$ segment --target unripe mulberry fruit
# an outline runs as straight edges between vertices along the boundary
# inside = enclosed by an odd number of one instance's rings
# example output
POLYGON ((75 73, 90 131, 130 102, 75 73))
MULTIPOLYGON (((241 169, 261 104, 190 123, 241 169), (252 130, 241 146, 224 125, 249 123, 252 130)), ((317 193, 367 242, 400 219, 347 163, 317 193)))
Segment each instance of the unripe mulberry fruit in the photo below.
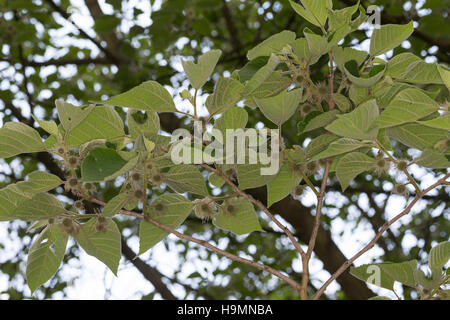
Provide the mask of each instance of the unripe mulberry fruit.
POLYGON ((68 165, 73 168, 78 166, 79 162, 79 158, 76 156, 70 156, 67 161, 68 165))
POLYGON ((73 206, 76 210, 80 211, 84 209, 84 206, 82 201, 80 200, 78 200, 74 202, 73 206))
POLYGON ((131 179, 135 181, 140 181, 142 178, 141 174, 137 172, 136 172, 131 175, 131 179))
POLYGON ((399 160, 396 164, 397 169, 401 171, 402 171, 406 170, 408 166, 408 162, 404 160, 399 160))
POLYGON ((138 190, 134 190, 133 193, 133 197, 137 199, 141 199, 144 198, 145 194, 145 192, 143 190, 137 189, 138 190))
POLYGON ((397 194, 407 196, 409 195, 409 192, 406 186, 407 185, 401 184, 397 184, 393 186, 392 192, 393 194, 397 194))
POLYGON ((291 195, 292 197, 297 200, 304 194, 305 186, 301 185, 298 185, 292 190, 291 195))
POLYGON ((216 203, 209 198, 205 198, 197 203, 194 209, 195 215, 199 218, 203 220, 208 220, 212 218, 217 212, 217 208, 216 203))

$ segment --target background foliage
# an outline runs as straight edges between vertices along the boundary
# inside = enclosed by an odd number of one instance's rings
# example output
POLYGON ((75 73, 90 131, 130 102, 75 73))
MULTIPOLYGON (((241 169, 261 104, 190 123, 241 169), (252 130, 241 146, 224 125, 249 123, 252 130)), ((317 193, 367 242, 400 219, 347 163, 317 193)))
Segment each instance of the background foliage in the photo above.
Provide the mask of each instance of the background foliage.
MULTIPOLYGON (((59 98, 78 104, 100 100, 127 90, 147 80, 154 80, 172 87, 174 97, 186 87, 187 81, 181 71, 180 56, 197 56, 210 48, 224 51, 215 72, 221 74, 244 65, 247 61, 247 51, 269 36, 286 29, 302 35, 304 26, 312 26, 293 12, 287 1, 251 1, 189 0, 151 1, 152 13, 138 9, 146 6, 137 1, 105 0, 88 0, 75 2, 50 0, 1 0, 0 26, 1 52, 0 114, 3 123, 14 120, 33 125, 31 113, 49 121, 55 117, 54 99, 59 98)), ((181 274, 181 263, 175 275, 169 278, 152 261, 132 260, 136 254, 126 245, 130 234, 136 234, 136 225, 124 219, 120 226, 123 237, 123 254, 156 288, 145 296, 152 299, 155 293, 169 299, 175 297, 170 289, 177 285, 191 298, 202 297, 208 299, 245 298, 290 299, 292 291, 280 283, 274 283, 249 266, 232 262, 225 268, 217 263, 208 274, 224 281, 206 281, 204 272, 194 271, 187 280, 181 274)), ((334 194, 326 203, 315 258, 321 261, 328 272, 332 272, 345 261, 332 221, 339 218, 350 228, 361 227, 376 230, 386 221, 384 211, 392 194, 381 186, 377 175, 366 175, 358 178, 356 185, 348 188, 343 195, 334 194)), ((421 1, 361 1, 364 6, 375 4, 383 7, 380 22, 404 24, 413 19, 417 25, 407 46, 395 49, 396 54, 407 50, 429 61, 450 62, 450 40, 446 32, 450 28, 448 16, 449 0, 421 1)), ((439 194, 426 197, 427 203, 394 231, 387 232, 379 242, 379 260, 399 262, 414 259, 425 264, 431 245, 449 238, 448 206, 450 198, 443 188, 439 194)), ((283 236, 275 232, 263 234, 254 233, 246 237, 228 236, 227 250, 236 254, 247 251, 252 243, 260 243, 252 257, 273 267, 290 271, 293 278, 300 277, 291 267, 295 254, 283 236)), ((27 224, 14 222, 7 225, 16 242, 15 254, 7 254, 4 245, 0 243, 0 271, 10 284, 3 297, 14 299, 29 297, 30 292, 23 284, 25 256, 34 233, 26 233, 27 224)), ((2 161, 0 168, 0 187, 20 180, 29 173, 38 169, 62 175, 49 154, 39 153, 2 161)), ((302 242, 309 238, 313 223, 312 204, 288 200, 271 207, 291 225, 302 242)), ((332 297, 364 299, 374 295, 364 283, 346 273, 338 281, 340 288, 332 297)), ((198 234, 216 243, 226 233, 191 218, 187 223, 184 232, 198 234)), ((67 292, 68 282, 62 281, 58 276, 38 292, 38 298, 51 298, 67 292)), ((204 261, 210 261, 215 254, 191 246, 185 242, 170 239, 165 242, 176 242, 182 262, 196 250, 204 261)), ((167 133, 183 124, 184 120, 169 114, 161 114, 161 126, 167 133)), ((302 144, 297 135, 297 118, 283 125, 283 133, 296 144, 302 144)), ((345 45, 366 45, 367 31, 363 28, 345 39, 345 45)), ((326 59, 321 60, 312 68, 313 81, 326 80, 326 59)), ((78 248, 73 244, 64 259, 76 264, 78 248)), ((249 127, 260 121, 267 122, 259 113, 249 111, 249 127)), ((336 8, 352 5, 356 1, 333 1, 336 8)), ((204 93, 211 93, 214 85, 211 80, 204 87, 204 93)), ((426 179, 428 173, 420 171, 416 177, 426 179)), ((256 196, 266 191, 256 188, 252 193, 256 196)), ((401 157, 409 153, 405 148, 396 156, 401 157)), ((337 183, 330 189, 341 190, 337 183)), ((112 194, 116 187, 109 184, 112 194)), ((410 293, 405 287, 405 297, 410 293)))

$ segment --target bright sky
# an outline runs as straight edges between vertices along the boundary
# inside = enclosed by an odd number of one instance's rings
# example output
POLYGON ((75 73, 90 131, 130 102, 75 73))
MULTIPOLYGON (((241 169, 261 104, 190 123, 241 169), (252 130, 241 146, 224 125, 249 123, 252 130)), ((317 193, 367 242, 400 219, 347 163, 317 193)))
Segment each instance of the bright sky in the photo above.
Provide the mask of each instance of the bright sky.
MULTIPOLYGON (((68 280, 74 277, 74 281, 67 289, 68 299, 138 299, 143 295, 150 293, 153 289, 152 285, 138 272, 130 262, 122 258, 117 278, 96 258, 89 256, 81 250, 80 264, 73 261, 61 268, 61 275, 68 280)), ((368 223, 361 223, 358 227, 335 217, 332 224, 332 231, 334 239, 347 258, 354 254, 373 238, 374 233, 368 223), (335 236, 342 232, 343 236, 335 236)), ((165 275, 171 278, 178 264, 183 262, 180 258, 174 242, 170 242, 168 251, 161 242, 143 255, 142 259, 165 275)), ((227 265, 227 260, 214 258, 213 261, 204 261, 203 249, 196 252, 191 252, 184 263, 181 281, 188 283, 187 275, 196 270, 210 281, 215 281, 211 271, 219 264, 227 265)), ((0 241, 7 249, 0 249, 0 262, 5 262, 17 254, 16 235, 7 234, 7 222, 0 222, 0 241)), ((94 35, 91 29, 93 24, 83 0, 71 0, 73 7, 71 11, 73 21, 89 33, 94 35)), ((134 6, 145 12, 139 16, 139 24, 144 27, 151 24, 151 11, 159 8, 161 2, 157 0, 152 9, 148 1, 131 0, 125 9, 125 17, 131 17, 131 11, 134 6)), ((51 36, 61 45, 73 43, 74 39, 66 37, 69 32, 73 31, 73 27, 58 16, 60 22, 66 26, 51 36)), ((328 272, 322 270, 322 263, 318 260, 313 260, 311 264, 311 271, 317 279, 314 284, 318 286, 329 277, 328 272)), ((387 206, 387 216, 391 217, 400 212, 406 203, 403 198, 394 195, 387 206)), ((427 186, 435 181, 432 175, 414 165, 411 172, 422 182, 422 186, 427 186)), ((175 89, 167 87, 169 91, 177 96, 175 101, 179 109, 185 111, 192 111, 190 105, 182 101, 177 94, 188 87, 183 87, 175 89)), ((382 252, 381 248, 376 247, 357 261, 357 265, 370 262, 372 257, 378 257, 382 252)), ((316 200, 313 192, 308 192, 301 200, 304 205, 309 206, 313 205, 316 200)), ((325 199, 325 203, 335 204, 344 200, 337 194, 329 193, 325 199)), ((47 60, 65 54, 48 49, 42 60, 47 60)), ((30 108, 20 96, 17 100, 22 109, 25 116, 29 115, 30 108)), ((138 236, 132 236, 128 243, 134 251, 138 252, 138 236)), ((170 288, 177 297, 184 297, 184 290, 179 286, 171 286, 170 288)), ((176 70, 182 72, 180 57, 175 57, 170 62, 176 70)), ((409 248, 416 244, 417 240, 414 236, 407 236, 404 245, 409 248)), ((0 275, 0 292, 6 289, 9 285, 5 276, 0 275)), ((69 66, 61 69, 65 76, 69 77, 75 72, 75 68, 69 66)), ((0 159, 0 172, 8 173, 12 170, 0 159)), ((80 45, 92 48, 95 53, 96 49, 89 41, 76 40, 80 45)), ((110 13, 113 9, 102 0, 100 4, 105 13, 110 13)), ((360 197, 359 203, 362 208, 368 208, 368 203, 366 197, 360 197)), ((339 286, 334 283, 327 289, 326 293, 333 293, 339 286)), ((393 294, 387 290, 381 289, 375 289, 380 293, 395 298, 393 294)), ((18 162, 13 162, 12 169, 20 174, 20 168, 18 162)), ((358 49, 368 50, 369 42, 365 40, 358 49)), ((296 260, 294 268, 297 272, 301 272, 301 262, 296 260)), ((130 22, 124 21, 121 27, 125 32, 130 26, 130 22)), ((351 216, 358 216, 359 212, 355 208, 351 208, 349 212, 351 216)), ((224 249, 228 240, 224 239, 217 245, 224 249)), ((181 47, 187 42, 181 38, 177 45, 181 47)), ((413 212, 418 212, 423 206, 420 202, 413 212)), ((439 215, 443 210, 437 208, 433 214, 439 215)), ((396 223, 393 227, 394 233, 400 223, 396 223)), ((406 217, 400 220, 405 223, 410 218, 406 217)), ((408 48, 410 44, 406 41, 403 46, 408 48)), ((56 295, 55 299, 60 299, 63 295, 56 295)), ((200 112, 207 114, 206 107, 200 112)), ((388 52, 386 58, 391 56, 393 52, 388 52)), ((390 190, 392 186, 386 185, 386 190, 390 190)), ((335 214, 332 210, 328 210, 330 215, 335 214)), ((406 177, 399 176, 399 182, 406 177)), ((0 295, 0 300, 8 297, 0 295)), ((73 103, 79 104, 75 97, 73 103)), ((252 251, 251 245, 248 252, 252 251)), ((4 85, 0 84, 4 90, 4 85)), ((383 200, 381 195, 379 200, 383 200)), ((157 293, 156 298, 160 297, 157 293)))

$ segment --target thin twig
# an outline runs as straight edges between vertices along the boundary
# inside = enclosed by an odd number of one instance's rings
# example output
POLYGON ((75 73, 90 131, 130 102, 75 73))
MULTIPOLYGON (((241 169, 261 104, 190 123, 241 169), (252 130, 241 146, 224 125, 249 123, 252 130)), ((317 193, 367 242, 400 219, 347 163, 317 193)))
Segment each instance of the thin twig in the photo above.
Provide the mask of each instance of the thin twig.
POLYGON ((323 177, 320 192, 317 198, 317 206, 314 225, 306 254, 302 261, 303 268, 302 283, 302 291, 303 299, 308 299, 306 290, 309 280, 309 264, 316 241, 318 232, 320 225, 320 218, 322 210, 326 188, 331 162, 328 160, 326 163, 323 177))
POLYGON ((287 227, 282 224, 279 220, 275 218, 265 206, 259 201, 255 199, 246 193, 240 190, 228 177, 218 170, 206 164, 201 164, 201 166, 208 170, 213 172, 220 176, 229 185, 234 189, 236 193, 245 198, 254 204, 266 214, 278 227, 284 231, 295 247, 302 257, 306 254, 294 237, 287 227))
POLYGON ((404 216, 409 213, 414 206, 422 197, 424 195, 435 188, 439 186, 447 183, 446 180, 450 175, 448 172, 444 177, 440 179, 435 183, 430 186, 419 193, 416 196, 406 208, 392 219, 388 221, 382 226, 380 230, 372 240, 362 249, 351 258, 344 263, 322 286, 316 293, 313 298, 315 300, 319 299, 329 285, 331 283, 349 267, 352 263, 366 252, 373 248, 375 244, 382 235, 391 225, 404 216))
MULTIPOLYGON (((202 240, 183 234, 160 222, 156 220, 149 216, 144 216, 138 213, 126 210, 118 210, 119 214, 136 217, 136 218, 143 219, 168 232, 176 236, 181 239, 196 243, 215 252, 228 258, 254 267, 272 274, 285 282, 293 287, 297 291, 299 291, 299 285, 293 280, 289 278, 289 277, 270 267, 254 261, 244 258, 240 257, 218 248, 206 241, 202 240)), ((94 203, 95 203, 105 207, 106 203, 102 201, 92 197, 89 200, 94 203)))

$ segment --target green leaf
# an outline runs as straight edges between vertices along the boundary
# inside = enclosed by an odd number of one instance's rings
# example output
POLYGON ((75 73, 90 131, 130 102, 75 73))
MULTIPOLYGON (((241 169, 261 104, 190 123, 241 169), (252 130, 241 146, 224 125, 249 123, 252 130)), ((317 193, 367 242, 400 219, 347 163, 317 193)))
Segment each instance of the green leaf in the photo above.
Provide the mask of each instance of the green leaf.
POLYGON ((217 83, 213 94, 209 95, 205 103, 210 115, 214 115, 225 111, 234 105, 241 100, 241 93, 244 87, 240 82, 234 79, 228 78, 220 77, 217 83))
POLYGON ((42 171, 35 171, 27 175, 28 179, 25 184, 21 184, 20 189, 24 191, 37 192, 45 192, 50 190, 62 184, 62 180, 55 175, 42 171))
POLYGON ((335 135, 329 134, 323 134, 313 139, 307 146, 305 150, 307 158, 311 158, 316 155, 327 149, 330 144, 334 141, 335 141, 340 138, 339 137, 335 135))
POLYGON ((63 128, 65 132, 69 132, 79 124, 87 117, 94 107, 95 106, 90 106, 76 107, 69 103, 62 100, 56 100, 55 103, 57 110, 59 119, 63 128))
POLYGON ((425 149, 422 153, 418 158, 416 158, 414 162, 418 165, 429 168, 438 169, 445 169, 450 167, 450 162, 445 155, 441 152, 436 151, 432 149, 425 149))
POLYGON ((385 74, 391 76, 392 78, 396 78, 400 76, 400 75, 404 73, 408 66, 410 66, 412 63, 422 61, 422 59, 411 53, 407 52, 396 55, 391 59, 390 59, 387 64, 387 68, 385 74))
POLYGON ((449 89, 450 91, 450 70, 447 68, 441 65, 438 65, 438 71, 444 84, 446 85, 447 89, 449 89))
POLYGON ((323 113, 315 117, 308 123, 303 131, 304 132, 308 132, 325 126, 332 122, 337 118, 337 114, 339 114, 339 110, 332 110, 323 113))
POLYGON ((117 276, 118 267, 121 257, 121 234, 115 222, 111 218, 106 218, 106 229, 104 232, 96 230, 97 219, 93 218, 86 223, 80 226, 78 234, 76 234, 75 238, 80 246, 84 249, 87 254, 95 257, 102 262, 117 276))
POLYGON ((264 99, 254 99, 256 103, 264 115, 275 124, 280 125, 287 121, 295 112, 301 100, 303 89, 295 89, 297 90, 285 91, 276 96, 264 99))
POLYGON ((125 135, 124 130, 124 125, 122 120, 118 113, 112 108, 108 106, 96 106, 91 108, 89 114, 75 126, 74 125, 68 134, 67 142, 69 146, 77 146, 96 139, 110 139, 122 137, 125 135))
POLYGON ((431 64, 420 60, 421 61, 416 61, 412 63, 407 67, 405 71, 398 76, 396 80, 405 81, 405 82, 423 84, 443 84, 441 76, 438 70, 438 65, 435 63, 431 64))
POLYGON ((444 130, 438 129, 433 128, 414 123, 409 123, 403 125, 387 128, 387 135, 396 140, 409 147, 415 148, 421 150, 428 149, 432 149, 436 143, 450 137, 448 130, 444 130))
MULTIPOLYGON (((191 211, 193 206, 191 202, 181 195, 173 194, 165 194, 160 196, 153 201, 149 207, 149 216, 154 219, 174 229, 178 228, 185 220, 191 211), (160 209, 161 205, 163 210, 155 210, 155 208, 160 209)), ((139 228, 140 245, 139 254, 140 255, 144 253, 159 242, 166 237, 169 233, 153 224, 146 221, 142 221, 139 228)))
POLYGON ((248 234, 254 231, 263 231, 258 220, 258 218, 251 202, 244 198, 234 198, 225 200, 223 204, 220 207, 219 213, 213 219, 213 223, 216 227, 233 232, 238 235, 248 234))
POLYGON ((347 154, 340 159, 336 167, 336 175, 341 185, 343 192, 347 188, 349 184, 356 176, 365 171, 371 170, 375 163, 375 159, 370 157, 363 153, 359 152, 353 152, 347 154))
POLYGON ((402 84, 396 83, 395 84, 381 87, 380 89, 374 91, 374 94, 376 98, 376 101, 379 106, 384 108, 387 107, 397 94, 403 90, 410 88, 414 88, 411 86, 406 84, 402 84))
POLYGON ((229 109, 222 114, 221 117, 216 120, 213 127, 225 133, 227 129, 238 129, 243 128, 247 125, 248 119, 248 115, 247 111, 243 108, 234 106, 229 109))
POLYGON ((274 96, 278 94, 289 87, 292 83, 292 79, 285 77, 281 76, 280 72, 275 71, 259 85, 256 89, 252 91, 250 97, 259 98, 266 98, 274 96))
POLYGON ((443 115, 439 117, 430 120, 422 121, 418 121, 417 123, 421 125, 429 126, 430 127, 439 129, 450 130, 450 116, 448 113, 447 115, 443 115))
POLYGON ((304 60, 307 64, 312 65, 316 63, 319 60, 320 56, 316 56, 311 53, 308 42, 305 38, 298 38, 292 43, 292 47, 293 53, 297 56, 299 60, 304 60))
POLYGON ((360 87, 354 84, 350 86, 349 93, 349 98, 353 101, 355 105, 359 105, 369 100, 370 99, 369 94, 368 88, 360 87))
POLYGON ((243 83, 244 83, 252 78, 255 73, 261 68, 266 65, 269 59, 270 54, 266 56, 260 56, 250 61, 241 69, 237 71, 239 78, 239 80, 243 83))
POLYGON ((378 264, 368 264, 357 267, 350 267, 350 274, 361 280, 374 285, 391 290, 393 290, 394 280, 388 275, 382 271, 381 267, 382 263, 378 264))
POLYGON ((31 246, 29 251, 26 268, 26 275, 27 283, 32 293, 39 287, 49 280, 57 271, 61 263, 65 253, 68 239, 68 235, 64 232, 56 225, 48 225, 36 239, 31 246))
POLYGON ((417 120, 426 116, 438 110, 439 106, 437 103, 420 90, 411 88, 402 91, 392 100, 388 106, 373 123, 373 127, 386 128, 417 120))
POLYGON ((417 260, 406 261, 408 262, 396 263, 383 263, 379 265, 385 273, 389 276, 395 281, 398 281, 407 286, 414 287, 416 283, 414 275, 417 268, 417 260))
POLYGON ((251 79, 247 81, 243 89, 240 93, 244 96, 252 95, 259 87, 263 85, 265 81, 269 79, 269 78, 273 73, 278 65, 279 65, 281 61, 276 55, 272 54, 269 59, 266 65, 261 68, 253 75, 251 79))
MULTIPOLYGON (((9 184, 6 188, 0 189, 0 221, 5 220, 11 220, 16 218, 16 210, 28 201, 28 206, 33 206, 33 197, 38 193, 50 190, 59 185, 61 181, 55 176, 37 171, 36 172, 30 173, 27 180, 13 184, 9 184)), ((44 195, 43 197, 47 200, 50 195, 44 195)), ((31 214, 25 210, 25 211, 24 216, 31 214)), ((55 200, 58 204, 59 208, 61 208, 59 201, 55 200)), ((38 211, 39 206, 35 207, 38 211)), ((32 208, 29 210, 33 211, 35 209, 32 208)), ((39 196, 35 198, 39 200, 39 196)), ((54 209, 53 205, 50 209, 54 209)), ((45 214, 50 214, 46 212, 45 214)))
POLYGON ((369 300, 392 300, 391 298, 384 296, 375 296, 368 299, 369 300))
POLYGON ((28 201, 26 200, 31 200, 34 193, 26 192, 20 189, 20 185, 27 182, 20 182, 18 183, 9 185, 4 188, 0 189, 0 221, 5 221, 14 219, 13 213, 18 206, 23 202, 28 201))
POLYGON ((440 283, 442 271, 440 266, 439 268, 433 268, 431 273, 431 277, 427 277, 423 271, 419 269, 415 270, 414 279, 415 277, 415 282, 423 287, 428 290, 431 291, 440 287, 440 283))
POLYGON ((383 25, 378 29, 374 30, 371 38, 370 47, 370 55, 373 57, 380 55, 390 50, 395 48, 399 45, 411 35, 414 29, 412 20, 410 23, 403 25, 397 25, 391 24, 383 25))
POLYGON ((338 93, 334 93, 333 95, 333 99, 336 104, 336 105, 341 112, 349 112, 352 108, 352 104, 350 100, 346 97, 343 95, 338 93))
POLYGON ((353 83, 358 86, 367 88, 370 87, 379 81, 383 77, 386 67, 385 65, 377 65, 373 67, 367 77, 361 77, 357 71, 358 65, 357 67, 355 60, 348 61, 344 65, 344 71, 348 79, 353 83), (351 69, 356 67, 357 74, 351 69))
POLYGON ((200 172, 195 166, 182 164, 174 166, 165 174, 166 179, 165 181, 170 188, 179 193, 189 192, 200 195, 207 196, 209 195, 207 190, 203 176, 200 172))
POLYGON ((210 50, 202 55, 198 60, 197 64, 192 61, 186 61, 182 59, 181 62, 184 70, 193 88, 200 89, 206 82, 212 73, 222 53, 221 50, 210 50))
POLYGON ((329 49, 328 39, 324 36, 318 35, 312 32, 309 28, 305 28, 303 32, 308 44, 309 50, 313 56, 318 57, 319 57, 326 53, 329 49))
POLYGON ((82 180, 86 182, 99 182, 104 181, 108 177, 112 175, 124 167, 127 163, 127 161, 121 157, 117 151, 111 149, 105 148, 98 148, 91 151, 87 157, 83 160, 81 166, 81 170, 82 180))
POLYGON ((23 153, 28 153, 42 151, 46 149, 46 148, 41 138, 36 130, 22 123, 18 122, 6 122, 0 130, 0 158, 7 158, 23 153))
POLYGON ((302 5, 290 0, 290 3, 295 12, 301 16, 309 22, 319 27, 324 27, 327 19, 327 9, 331 9, 329 0, 300 0, 302 5))
POLYGON ((211 172, 208 176, 208 180, 212 186, 219 188, 223 186, 226 183, 224 179, 218 175, 213 172, 211 172))
POLYGON ((119 193, 119 194, 110 200, 108 202, 105 206, 102 213, 103 216, 114 216, 118 211, 123 208, 129 199, 129 197, 127 193, 119 193))
POLYGON ((364 103, 356 108, 355 110, 347 114, 341 115, 337 115, 339 118, 327 126, 325 129, 337 135, 350 138, 362 140, 372 140, 376 138, 379 129, 370 129, 372 124, 379 114, 378 107, 374 99, 364 103))
POLYGON ((349 138, 341 138, 337 140, 333 140, 329 145, 327 149, 323 151, 311 158, 311 160, 317 160, 331 157, 337 155, 342 154, 362 148, 370 146, 370 143, 368 143, 353 139, 349 138))
POLYGON ((24 201, 19 204, 15 210, 11 213, 10 217, 14 219, 29 220, 27 221, 46 219, 53 217, 59 216, 67 212, 58 199, 52 195, 44 193, 38 193, 33 196, 31 200, 24 201))
POLYGON ((58 136, 59 133, 57 123, 56 125, 55 121, 49 121, 41 120, 37 119, 33 114, 32 116, 34 119, 40 126, 42 128, 51 135, 58 136))
POLYGON ((350 25, 353 14, 358 10, 359 6, 359 0, 356 4, 350 7, 347 7, 340 10, 330 10, 328 11, 329 17, 329 30, 336 30, 341 27, 345 25, 350 25))
POLYGON ((273 35, 268 38, 262 42, 252 49, 248 51, 247 56, 248 60, 252 60, 261 56, 271 56, 272 53, 280 53, 283 48, 288 44, 292 43, 295 39, 296 36, 294 32, 286 30, 281 32, 273 35))
POLYGON ((143 115, 136 110, 130 108, 127 113, 127 120, 129 132, 130 136, 134 139, 138 137, 138 136, 142 134, 148 137, 152 136, 157 134, 160 128, 160 120, 158 114, 155 112, 145 112, 143 115), (140 117, 144 119, 139 119, 140 117))
POLYGON ((274 203, 279 201, 286 197, 302 180, 302 175, 291 170, 288 164, 284 164, 280 169, 276 177, 267 184, 267 192, 268 194, 267 207, 270 207, 274 203))
POLYGON ((450 241, 446 241, 440 243, 432 248, 429 254, 429 258, 428 262, 430 269, 439 268, 441 268, 446 265, 450 258, 450 241))
POLYGON ((176 110, 172 97, 168 91, 160 84, 154 81, 147 81, 132 89, 121 94, 115 96, 103 102, 105 104, 142 110, 146 111, 161 112, 175 112, 176 110))
POLYGON ((239 184, 239 188, 242 190, 259 187, 263 186, 270 182, 276 175, 261 175, 261 168, 270 167, 267 165, 263 165, 260 163, 255 164, 251 164, 245 163, 247 164, 241 164, 237 165, 237 172, 239 184))

